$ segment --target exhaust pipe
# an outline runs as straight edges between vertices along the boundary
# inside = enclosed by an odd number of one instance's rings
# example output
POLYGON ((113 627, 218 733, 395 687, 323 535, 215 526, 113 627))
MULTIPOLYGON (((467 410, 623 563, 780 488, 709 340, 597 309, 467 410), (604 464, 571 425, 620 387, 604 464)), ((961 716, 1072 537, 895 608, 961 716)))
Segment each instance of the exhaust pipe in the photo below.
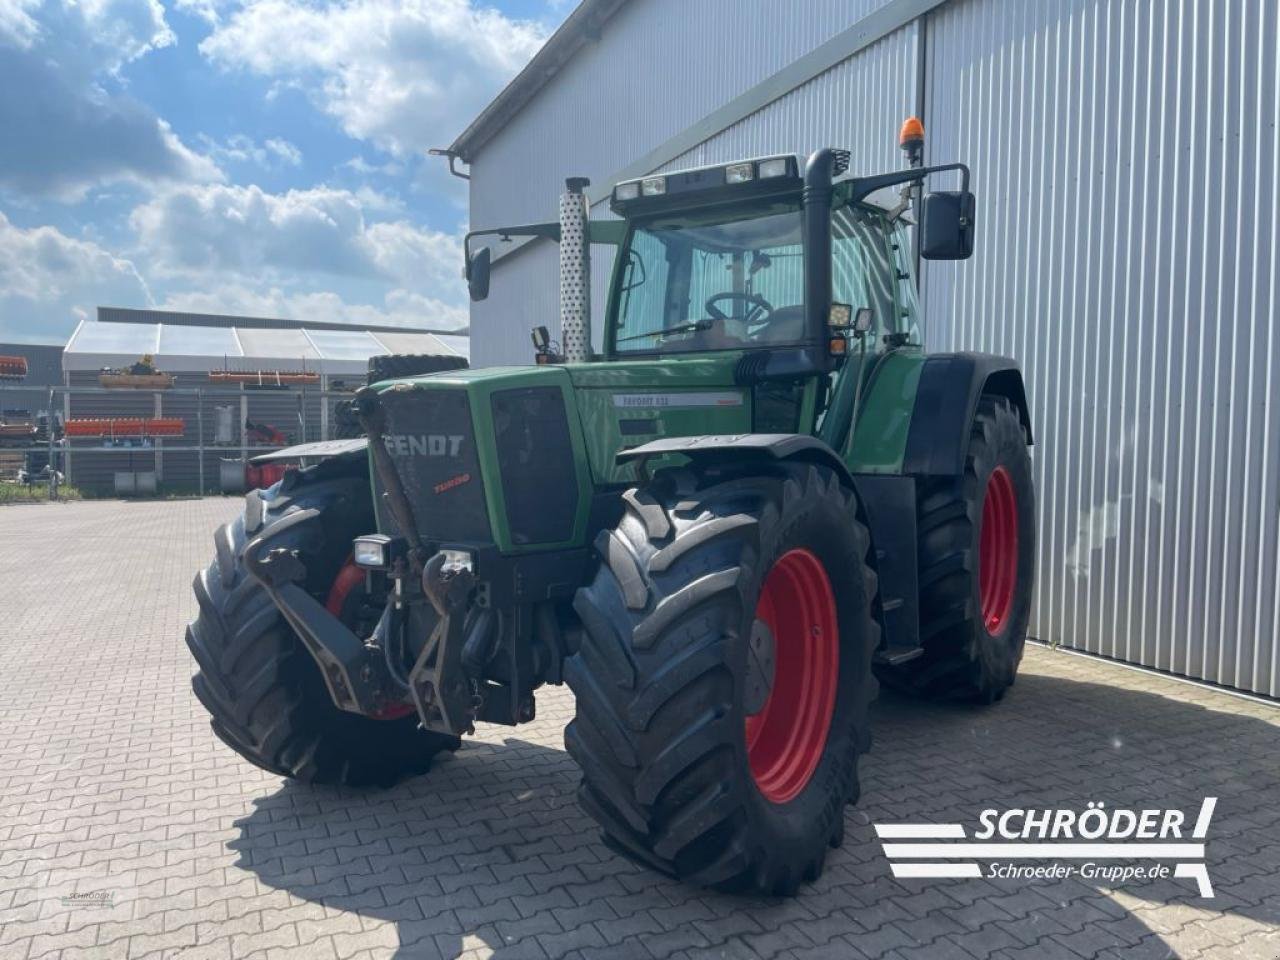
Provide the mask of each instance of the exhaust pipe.
POLYGON ((588 178, 576 177, 566 179, 566 192, 561 195, 559 205, 560 237, 560 305, 562 350, 566 363, 586 362, 591 359, 590 248, 588 233, 589 212, 584 188, 590 184, 588 178))

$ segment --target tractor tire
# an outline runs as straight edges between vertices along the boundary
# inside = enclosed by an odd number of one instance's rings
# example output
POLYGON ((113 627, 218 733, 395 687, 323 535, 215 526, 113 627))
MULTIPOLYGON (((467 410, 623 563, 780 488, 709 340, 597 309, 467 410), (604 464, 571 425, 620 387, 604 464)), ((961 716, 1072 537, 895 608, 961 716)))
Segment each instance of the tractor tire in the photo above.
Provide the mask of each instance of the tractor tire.
POLYGON ((898 666, 881 670, 885 684, 925 698, 990 703, 1000 700, 1016 678, 1028 628, 1035 563, 1034 487, 1026 433, 1016 410, 1006 398, 986 395, 980 401, 971 429, 964 473, 958 477, 923 481, 918 488, 918 540, 922 655, 898 666))
POLYGON ((856 501, 830 469, 803 464, 779 464, 769 474, 731 475, 664 470, 650 485, 626 492, 624 518, 595 541, 602 562, 592 582, 577 593, 574 605, 584 626, 579 648, 567 663, 566 679, 576 696, 576 713, 565 734, 566 746, 581 768, 580 804, 600 825, 612 849, 674 877, 728 891, 788 895, 821 872, 827 851, 844 840, 844 807, 859 797, 858 755, 870 747, 868 708, 878 689, 870 664, 881 631, 872 613, 877 580, 869 565, 869 534, 856 515, 856 501))
POLYGON ((372 384, 386 380, 397 379, 465 368, 469 365, 467 359, 460 356, 446 355, 410 354, 408 355, 386 355, 370 357, 368 363, 368 383, 372 384))
POLYGON ((233 750, 264 770, 307 783, 381 787, 428 770, 434 753, 458 748, 458 738, 420 731, 414 713, 387 719, 372 719, 337 709, 330 698, 318 667, 261 584, 248 574, 242 558, 246 542, 300 509, 315 508, 322 510, 324 539, 302 558, 308 569, 308 590, 350 624, 363 590, 364 574, 347 562, 352 537, 375 529, 367 478, 347 475, 353 468, 331 461, 294 473, 268 490, 248 493, 245 514, 216 531, 214 562, 193 580, 200 612, 187 629, 186 642, 199 668, 192 682, 195 695, 211 716, 212 731, 233 750))

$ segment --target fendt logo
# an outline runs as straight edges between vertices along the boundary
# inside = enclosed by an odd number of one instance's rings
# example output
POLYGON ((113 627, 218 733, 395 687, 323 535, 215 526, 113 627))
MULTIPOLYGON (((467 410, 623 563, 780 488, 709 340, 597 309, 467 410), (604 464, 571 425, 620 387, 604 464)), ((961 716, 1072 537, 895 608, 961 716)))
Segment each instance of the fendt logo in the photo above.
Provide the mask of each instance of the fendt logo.
POLYGON ((454 457, 458 456, 464 435, 450 435, 436 434, 416 435, 394 434, 384 436, 383 441, 388 453, 394 456, 445 456, 454 457))

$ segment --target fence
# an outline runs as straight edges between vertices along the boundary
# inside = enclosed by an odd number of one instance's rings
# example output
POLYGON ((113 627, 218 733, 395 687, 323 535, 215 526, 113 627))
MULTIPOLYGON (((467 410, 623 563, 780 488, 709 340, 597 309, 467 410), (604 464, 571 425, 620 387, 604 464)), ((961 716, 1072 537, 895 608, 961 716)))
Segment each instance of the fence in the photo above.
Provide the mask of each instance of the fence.
MULTIPOLYGON (((41 431, 26 441, 12 429, 0 447, 0 477, 13 476, 22 468, 31 476, 49 463, 64 474, 64 481, 89 492, 139 492, 168 489, 194 490, 202 494, 220 489, 221 463, 225 460, 247 461, 251 457, 297 443, 336 438, 344 421, 338 406, 351 399, 364 378, 340 381, 333 377, 317 386, 243 383, 232 386, 217 383, 207 388, 123 389, 91 385, 97 375, 72 370, 67 385, 48 388, 44 409, 29 411, 31 423, 41 431)), ((7 392, 22 390, 30 395, 31 389, 0 384, 0 407, 7 392)), ((52 497, 54 480, 51 470, 48 480, 52 497)))

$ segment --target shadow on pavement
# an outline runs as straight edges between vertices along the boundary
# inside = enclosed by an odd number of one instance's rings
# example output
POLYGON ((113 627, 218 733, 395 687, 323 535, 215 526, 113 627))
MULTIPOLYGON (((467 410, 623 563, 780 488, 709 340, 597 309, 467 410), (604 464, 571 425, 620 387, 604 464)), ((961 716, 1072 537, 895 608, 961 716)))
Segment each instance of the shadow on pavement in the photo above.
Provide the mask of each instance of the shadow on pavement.
POLYGON ((848 814, 846 845, 830 857, 824 875, 790 902, 735 898, 691 888, 643 870, 611 854, 575 801, 576 769, 563 750, 515 739, 469 742, 425 776, 378 793, 284 785, 239 822, 238 862, 265 883, 326 908, 395 923, 399 957, 451 957, 476 948, 523 956, 660 957, 686 950, 730 957, 769 957, 808 950, 815 956, 937 955, 965 951, 977 957, 1024 950, 1040 956, 1171 956, 1176 935, 1192 920, 1206 923, 1206 935, 1242 938, 1240 923, 1280 926, 1280 729, 1258 716, 1225 712, 1143 691, 1032 673, 1024 675, 1002 703, 990 708, 923 704, 886 691, 875 709, 876 745, 863 764, 863 798, 848 814), (1208 866, 1217 897, 1202 901, 1190 880, 1138 883, 1115 893, 1080 879, 1038 883, 1016 880, 894 880, 874 835, 874 822, 964 822, 971 836, 982 808, 1084 806, 1104 800, 1109 808, 1178 807, 1193 819, 1205 795, 1220 798, 1208 838, 1208 866))

